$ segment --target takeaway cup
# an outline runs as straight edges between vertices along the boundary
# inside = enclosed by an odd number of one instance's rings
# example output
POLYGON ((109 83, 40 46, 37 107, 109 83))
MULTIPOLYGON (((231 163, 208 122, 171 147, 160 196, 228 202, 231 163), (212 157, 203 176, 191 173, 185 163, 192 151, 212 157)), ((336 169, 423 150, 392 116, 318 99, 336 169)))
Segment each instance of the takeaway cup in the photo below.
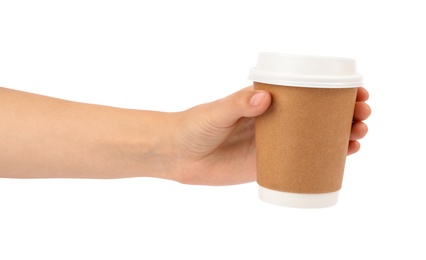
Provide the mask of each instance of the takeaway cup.
POLYGON ((355 60, 349 58, 286 54, 280 53, 259 53, 256 66, 249 71, 249 79, 253 81, 254 88, 270 91, 272 99, 271 104, 267 111, 255 119, 257 178, 260 199, 266 202, 282 206, 302 208, 319 208, 332 206, 337 203, 339 190, 341 189, 357 91, 358 87, 362 85, 362 76, 356 72, 355 60))

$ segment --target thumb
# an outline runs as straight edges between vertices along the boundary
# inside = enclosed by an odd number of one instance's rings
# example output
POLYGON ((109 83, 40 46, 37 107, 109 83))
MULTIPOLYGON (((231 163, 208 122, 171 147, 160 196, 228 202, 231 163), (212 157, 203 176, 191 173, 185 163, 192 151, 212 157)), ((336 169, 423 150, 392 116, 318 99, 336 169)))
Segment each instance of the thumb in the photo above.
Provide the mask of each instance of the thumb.
POLYGON ((259 115, 265 112, 269 106, 271 102, 271 96, 269 92, 261 90, 254 90, 251 88, 245 88, 226 97, 222 99, 213 102, 209 104, 211 113, 210 118, 212 124, 217 127, 229 127, 235 124, 240 118, 245 117, 254 117, 259 115))

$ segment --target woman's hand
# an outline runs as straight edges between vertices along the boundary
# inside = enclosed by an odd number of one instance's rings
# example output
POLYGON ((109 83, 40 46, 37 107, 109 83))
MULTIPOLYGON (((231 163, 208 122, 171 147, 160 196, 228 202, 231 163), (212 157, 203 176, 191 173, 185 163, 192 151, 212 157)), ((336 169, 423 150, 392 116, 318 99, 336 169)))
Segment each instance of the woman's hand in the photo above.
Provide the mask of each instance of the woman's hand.
MULTIPOLYGON (((178 143, 176 147, 177 153, 179 182, 190 184, 219 185, 226 185, 250 182, 256 180, 256 163, 254 133, 254 118, 267 110, 272 99, 268 92, 257 90, 248 87, 222 99, 209 103, 200 105, 180 113, 178 126, 176 130, 178 143)), ((355 153, 360 149, 359 139, 363 138, 367 133, 367 127, 362 121, 368 118, 371 112, 370 108, 365 102, 368 98, 368 93, 362 86, 358 92, 353 123, 347 155, 355 153)))

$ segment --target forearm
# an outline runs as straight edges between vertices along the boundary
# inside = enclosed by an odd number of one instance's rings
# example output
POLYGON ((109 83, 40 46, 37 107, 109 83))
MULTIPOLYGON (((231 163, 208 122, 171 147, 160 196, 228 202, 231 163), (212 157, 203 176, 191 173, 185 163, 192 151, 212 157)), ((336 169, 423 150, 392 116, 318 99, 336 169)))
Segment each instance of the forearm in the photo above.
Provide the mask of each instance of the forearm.
POLYGON ((174 179, 173 173, 169 168, 170 163, 167 159, 172 152, 168 136, 164 131, 171 128, 166 125, 170 122, 171 114, 147 111, 124 109, 74 102, 43 96, 8 89, 0 88, 0 177, 23 178, 116 178, 146 176, 174 179))

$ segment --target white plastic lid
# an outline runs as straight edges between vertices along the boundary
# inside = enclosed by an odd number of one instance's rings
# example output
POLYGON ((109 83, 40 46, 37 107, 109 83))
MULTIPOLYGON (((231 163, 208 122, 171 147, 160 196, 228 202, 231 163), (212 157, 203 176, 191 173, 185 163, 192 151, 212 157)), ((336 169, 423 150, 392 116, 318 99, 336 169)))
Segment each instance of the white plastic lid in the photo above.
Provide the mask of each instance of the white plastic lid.
POLYGON ((316 194, 312 194, 292 193, 273 190, 260 186, 259 187, 259 198, 263 201, 275 205, 296 208, 318 208, 331 207, 337 203, 339 191, 327 193, 316 194))
POLYGON ((329 57, 302 55, 287 54, 267 52, 259 53, 256 66, 250 70, 248 79, 257 82, 277 85, 305 87, 330 88, 347 88, 358 87, 362 85, 362 76, 356 72, 356 67, 355 60, 346 58, 336 57, 329 57))

